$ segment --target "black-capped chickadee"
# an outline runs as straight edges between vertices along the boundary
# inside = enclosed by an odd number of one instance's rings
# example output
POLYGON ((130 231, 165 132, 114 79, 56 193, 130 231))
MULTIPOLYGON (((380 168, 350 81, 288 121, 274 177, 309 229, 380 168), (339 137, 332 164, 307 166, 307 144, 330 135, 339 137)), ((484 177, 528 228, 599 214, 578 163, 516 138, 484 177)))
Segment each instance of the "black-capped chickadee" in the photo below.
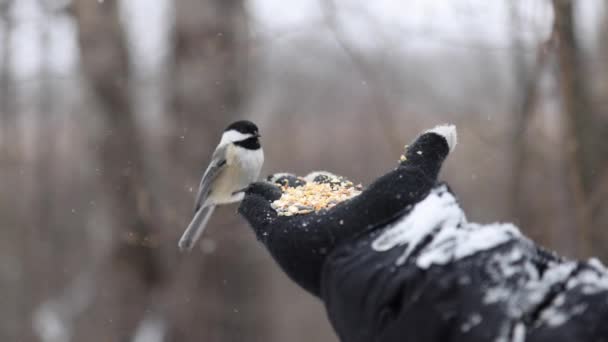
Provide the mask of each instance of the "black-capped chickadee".
POLYGON ((264 159, 264 155, 259 140, 260 136, 256 125, 249 121, 244 120, 232 123, 224 131, 220 141, 212 156, 210 163, 201 180, 195 204, 195 212, 194 217, 182 236, 178 244, 181 251, 190 251, 201 235, 213 212, 216 205, 236 202, 242 200, 244 196, 244 189, 258 178, 264 159))

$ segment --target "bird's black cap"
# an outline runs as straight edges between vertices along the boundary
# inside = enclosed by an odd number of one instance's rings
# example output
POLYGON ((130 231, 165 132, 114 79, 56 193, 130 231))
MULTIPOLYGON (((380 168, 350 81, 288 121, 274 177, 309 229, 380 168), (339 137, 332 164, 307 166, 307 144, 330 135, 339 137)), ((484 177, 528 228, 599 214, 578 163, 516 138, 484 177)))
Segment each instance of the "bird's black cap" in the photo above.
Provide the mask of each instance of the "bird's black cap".
POLYGON ((242 121, 238 121, 234 122, 228 126, 225 130, 225 131, 234 130, 244 134, 257 134, 258 132, 258 128, 253 122, 246 120, 240 120, 242 121))

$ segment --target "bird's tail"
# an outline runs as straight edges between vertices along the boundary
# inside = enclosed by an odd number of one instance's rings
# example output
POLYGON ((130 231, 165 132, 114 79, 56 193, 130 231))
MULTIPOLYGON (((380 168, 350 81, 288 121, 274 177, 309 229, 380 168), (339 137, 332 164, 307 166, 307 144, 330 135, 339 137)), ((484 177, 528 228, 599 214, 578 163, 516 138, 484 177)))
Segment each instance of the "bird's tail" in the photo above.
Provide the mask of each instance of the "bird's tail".
POLYGON ((194 246, 202 234, 216 206, 205 206, 207 207, 202 207, 197 210, 192 220, 186 229, 179 241, 178 246, 181 251, 190 251, 194 246))

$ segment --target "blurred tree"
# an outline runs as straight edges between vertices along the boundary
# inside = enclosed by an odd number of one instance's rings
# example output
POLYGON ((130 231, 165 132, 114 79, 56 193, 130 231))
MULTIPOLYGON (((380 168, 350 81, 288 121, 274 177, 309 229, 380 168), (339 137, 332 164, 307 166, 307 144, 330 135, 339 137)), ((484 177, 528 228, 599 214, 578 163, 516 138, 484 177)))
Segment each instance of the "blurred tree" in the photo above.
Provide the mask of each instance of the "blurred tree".
MULTIPOLYGON (((143 145, 144 137, 138 126, 136 111, 130 94, 138 89, 130 89, 133 80, 126 40, 119 17, 117 0, 106 0, 100 3, 86 0, 78 0, 74 6, 78 24, 83 70, 106 124, 99 150, 104 186, 110 195, 113 221, 117 224, 112 228, 115 239, 113 256, 102 270, 103 292, 95 301, 96 313, 112 319, 112 328, 102 335, 104 340, 123 340, 134 335, 139 322, 144 321, 149 311, 160 311, 159 316, 167 320, 171 338, 181 341, 225 340, 237 333, 236 327, 246 327, 242 334, 258 336, 263 341, 265 329, 249 322, 235 324, 234 303, 248 302, 243 296, 256 286, 255 276, 249 276, 242 253, 236 253, 230 248, 206 257, 196 253, 184 256, 183 262, 177 256, 177 239, 158 240, 164 233, 159 226, 182 230, 192 211, 175 210, 185 219, 177 221, 156 216, 158 204, 175 206, 183 201, 169 202, 166 192, 152 195, 146 183, 148 172, 144 172, 143 154, 153 151, 143 145), (222 277, 226 271, 247 278, 247 289, 240 280, 228 285, 222 277)), ((168 189, 182 189, 184 177, 198 176, 223 127, 236 115, 242 101, 245 75, 244 60, 246 49, 246 20, 242 1, 206 0, 181 0, 174 3, 176 15, 174 37, 173 64, 171 70, 172 105, 169 112, 174 131, 168 137, 163 180, 169 184, 168 189), (185 145, 185 137, 194 137, 185 145)), ((251 310, 260 311, 257 297, 251 310)))
MULTIPOLYGON (((247 85, 248 25, 244 0, 181 0, 174 2, 176 16, 173 37, 173 62, 171 66, 170 107, 172 131, 167 142, 168 167, 165 179, 175 189, 184 188, 184 178, 196 186, 220 135, 227 123, 247 115, 241 111, 247 85)), ((204 340, 221 341, 233 339, 237 335, 247 336, 248 340, 267 340, 271 330, 264 328, 264 298, 254 294, 264 291, 262 285, 267 279, 259 279, 259 275, 247 265, 247 251, 242 244, 257 247, 253 243, 250 235, 235 235, 229 231, 243 227, 229 227, 240 220, 234 215, 234 208, 228 207, 217 210, 201 244, 209 243, 214 246, 219 241, 226 241, 218 250, 200 255, 200 249, 186 256, 182 263, 182 271, 177 282, 170 291, 182 293, 188 302, 173 303, 170 307, 170 317, 181 317, 175 320, 175 339, 182 341, 188 340, 197 341, 204 340), (253 312, 254 316, 247 316, 244 312, 253 312), (229 239, 221 239, 227 234, 231 234, 229 239), (247 244, 241 239, 251 239, 247 244)), ((186 198, 186 206, 177 210, 181 219, 173 226, 179 233, 183 232, 192 214, 193 195, 186 198)), ((171 247, 175 248, 176 240, 171 242, 171 247)), ((171 302, 176 299, 166 298, 171 302)))
POLYGON ((108 334, 76 338, 92 341, 92 339, 122 341, 129 339, 133 335, 137 323, 142 319, 147 308, 150 293, 159 284, 161 277, 157 255, 150 242, 157 228, 155 219, 151 214, 149 197, 144 182, 141 139, 137 129, 129 91, 129 60, 116 0, 97 1, 80 0, 73 2, 78 25, 82 68, 102 115, 105 126, 100 144, 99 155, 103 185, 109 196, 114 224, 112 236, 115 240, 112 257, 104 267, 100 276, 105 296, 98 296, 93 305, 106 309, 100 311, 111 317, 113 329, 108 329, 108 334))
POLYGON ((2 34, 0 63, 0 126, 2 130, 0 133, 0 150, 2 158, 7 158, 11 155, 15 155, 9 150, 16 146, 14 139, 15 131, 14 127, 15 115, 14 111, 11 107, 12 100, 10 78, 9 74, 10 62, 10 42, 12 27, 11 17, 9 13, 11 1, 0 2, 0 31, 2 34))
MULTIPOLYGON (((0 1, 0 30, 1 34, 0 59, 0 166, 0 175, 3 185, 0 190, 4 194, 10 193, 14 189, 20 189, 21 182, 16 181, 15 176, 21 166, 20 153, 22 139, 18 133, 17 119, 18 115, 15 106, 15 85, 11 76, 10 64, 13 60, 11 48, 11 39, 13 31, 14 22, 10 12, 12 1, 0 1), (17 183, 16 187, 8 186, 17 183)), ((31 264, 27 253, 28 235, 23 232, 27 230, 20 225, 22 217, 18 214, 12 215, 16 210, 15 199, 8 196, 0 196, 0 223, 3 233, 2 240, 8 242, 0 245, 0 254, 4 267, 17 269, 25 268, 31 264)), ((25 290, 28 286, 18 288, 11 286, 10 277, 4 277, 1 282, 0 289, 6 301, 0 311, 0 340, 16 340, 21 337, 25 336, 26 327, 21 326, 18 322, 27 321, 31 302, 25 290)), ((24 272, 15 277, 19 280, 26 279, 29 275, 24 272)), ((20 205, 23 201, 18 201, 20 205)))
POLYGON ((513 44, 517 48, 512 55, 515 74, 516 93, 514 103, 513 137, 512 139, 514 148, 513 152, 512 175, 513 186, 510 187, 511 215, 523 222, 526 221, 523 201, 522 200, 522 182, 527 164, 527 158, 528 142, 526 138, 527 129, 531 123, 538 100, 540 79, 546 66, 551 45, 551 39, 535 48, 535 59, 532 64, 528 63, 525 52, 525 47, 518 29, 522 24, 521 14, 518 8, 521 4, 513 1, 510 6, 510 14, 513 44))
POLYGON ((592 211, 589 204, 597 188, 601 189, 604 175, 608 167, 608 146, 605 142, 608 132, 608 120, 597 113, 593 106, 590 91, 590 79, 587 75, 580 45, 576 32, 576 12, 573 0, 553 0, 553 7, 555 16, 556 34, 558 38, 559 45, 560 84, 562 105, 568 124, 566 139, 566 153, 570 156, 568 165, 571 176, 571 188, 578 220, 579 229, 581 236, 581 252, 585 255, 604 253, 602 257, 608 257, 603 248, 592 249, 593 232, 595 225, 599 222, 594 222, 592 211))
MULTIPOLYGON (((173 136, 178 139, 185 134, 195 136, 211 144, 215 144, 215 132, 237 115, 244 100, 245 90, 247 46, 247 23, 243 0, 206 0, 202 1, 186 0, 175 2, 176 18, 175 30, 173 39, 174 47, 173 81, 172 85, 173 97, 171 110, 174 114, 176 131, 173 136)), ((178 145, 180 141, 174 141, 173 149, 178 155, 183 153, 183 147, 178 145)), ((193 149, 196 154, 193 158, 200 158, 200 149, 193 149)))
POLYGON ((521 30, 525 23, 520 8, 524 2, 512 2, 511 7, 511 19, 513 43, 517 50, 512 53, 515 81, 514 118, 511 130, 513 146, 512 163, 512 185, 510 189, 511 213, 514 219, 535 240, 559 250, 567 256, 576 256, 580 251, 580 246, 572 241, 579 241, 582 235, 574 228, 577 216, 575 211, 569 210, 573 203, 568 187, 562 185, 568 182, 565 173, 561 172, 566 164, 560 150, 546 148, 546 142, 541 142, 548 133, 546 120, 551 120, 540 115, 549 101, 547 82, 542 82, 544 78, 556 81, 555 66, 557 59, 557 25, 555 20, 547 35, 534 46, 526 46, 521 30), (554 189, 550 197, 533 190, 536 185, 554 189), (539 174, 544 174, 540 179, 535 176, 539 174), (545 122, 536 126, 535 122, 545 122))
POLYGON ((608 145, 603 142, 608 135, 608 123, 605 118, 599 115, 593 105, 590 91, 591 87, 591 80, 585 67, 586 61, 583 55, 580 40, 576 32, 577 19, 581 17, 576 15, 576 11, 573 0, 553 0, 557 32, 559 39, 559 52, 562 87, 562 93, 566 114, 570 120, 573 137, 572 147, 581 170, 579 170, 584 193, 589 195, 593 190, 602 173, 606 169, 608 158, 608 145))

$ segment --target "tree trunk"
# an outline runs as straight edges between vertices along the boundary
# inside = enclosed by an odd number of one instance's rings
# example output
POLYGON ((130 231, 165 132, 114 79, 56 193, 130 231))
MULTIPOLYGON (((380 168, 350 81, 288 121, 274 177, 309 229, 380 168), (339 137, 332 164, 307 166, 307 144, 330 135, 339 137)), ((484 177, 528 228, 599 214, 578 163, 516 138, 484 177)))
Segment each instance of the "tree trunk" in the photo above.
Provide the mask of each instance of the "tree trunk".
POLYGON ((593 250, 592 242, 594 238, 593 228, 594 224, 589 205, 589 200, 606 167, 606 162, 608 158, 608 145, 604 142, 608 132, 608 123, 594 112, 589 91, 590 85, 586 80, 586 71, 584 67, 584 61, 576 34, 574 2, 569 0, 554 0, 553 4, 559 48, 560 79, 561 95, 564 113, 568 123, 565 145, 566 152, 569 156, 568 165, 571 177, 571 189, 578 218, 579 229, 581 237, 581 254, 586 255, 601 253, 601 249, 593 250))
MULTIPOLYGON (((155 217, 149 204, 154 203, 146 191, 143 154, 150 151, 144 147, 129 93, 129 58, 118 15, 117 0, 92 1, 78 0, 74 5, 79 28, 83 70, 101 109, 106 127, 99 150, 99 159, 104 185, 109 195, 115 226, 112 230, 115 246, 112 259, 101 270, 98 295, 93 305, 96 309, 94 317, 79 327, 75 340, 123 341, 133 337, 138 324, 151 313, 158 314, 167 323, 169 339, 181 341, 225 341, 238 334, 263 338, 265 330, 255 323, 234 321, 240 317, 235 312, 248 310, 235 304, 252 302, 251 311, 264 312, 259 300, 249 300, 240 280, 247 277, 248 290, 256 287, 255 275, 246 266, 247 259, 235 238, 229 239, 217 253, 203 255, 199 252, 178 256, 176 238, 149 244, 161 235, 167 236, 167 229, 183 230, 167 217, 155 217), (86 336, 87 331, 96 331, 95 322, 108 322, 99 336, 86 336), (226 282, 232 276, 238 280, 226 282)), ((184 178, 199 177, 223 127, 235 117, 243 99, 246 29, 243 2, 239 0, 181 0, 174 3, 176 11, 172 76, 172 119, 174 133, 169 136, 162 178, 170 189, 184 188, 184 178)), ((181 206, 170 202, 185 224, 191 214, 190 206, 180 211, 181 206)), ((168 199, 158 194, 155 200, 164 202, 168 199)))
MULTIPOLYGON (((183 188, 185 178, 195 190, 224 127, 231 121, 246 117, 240 110, 244 101, 247 76, 246 64, 247 50, 247 20, 243 0, 175 0, 176 21, 175 25, 171 89, 173 93, 170 105, 172 132, 167 143, 168 171, 165 178, 173 184, 172 188, 183 188)), ((234 206, 221 206, 215 213, 205 234, 194 252, 180 260, 182 269, 172 288, 165 299, 169 304, 169 316, 172 320, 174 339, 182 341, 226 341, 242 335, 245 339, 264 341, 271 332, 260 323, 267 319, 265 298, 260 295, 265 280, 247 265, 249 247, 258 248, 250 235, 233 233, 239 230, 246 231, 236 214, 234 206), (212 253, 202 254, 199 247, 206 242, 221 245, 212 253), (174 293, 179 293, 188 300, 176 306, 174 293), (249 311, 253 319, 243 320, 249 311), (249 297, 258 292, 254 299, 249 297)), ((188 197, 185 208, 177 211, 185 218, 177 228, 181 233, 191 217, 194 195, 188 197)), ((171 246, 176 247, 177 240, 171 246)))
POLYGON ((79 332, 87 335, 77 336, 75 340, 126 341, 132 337, 137 324, 145 314, 150 293, 160 282, 160 269, 157 252, 146 242, 155 232, 155 221, 147 209, 149 202, 144 181, 141 139, 138 132, 129 93, 129 62, 125 39, 119 18, 117 0, 106 0, 102 2, 86 0, 74 1, 75 16, 78 24, 82 68, 105 124, 98 153, 103 186, 107 192, 114 226, 110 228, 114 239, 112 257, 102 267, 99 287, 101 291, 92 305, 102 309, 95 312, 104 316, 98 318, 97 322, 106 321, 105 333, 92 336, 85 329, 79 332))

